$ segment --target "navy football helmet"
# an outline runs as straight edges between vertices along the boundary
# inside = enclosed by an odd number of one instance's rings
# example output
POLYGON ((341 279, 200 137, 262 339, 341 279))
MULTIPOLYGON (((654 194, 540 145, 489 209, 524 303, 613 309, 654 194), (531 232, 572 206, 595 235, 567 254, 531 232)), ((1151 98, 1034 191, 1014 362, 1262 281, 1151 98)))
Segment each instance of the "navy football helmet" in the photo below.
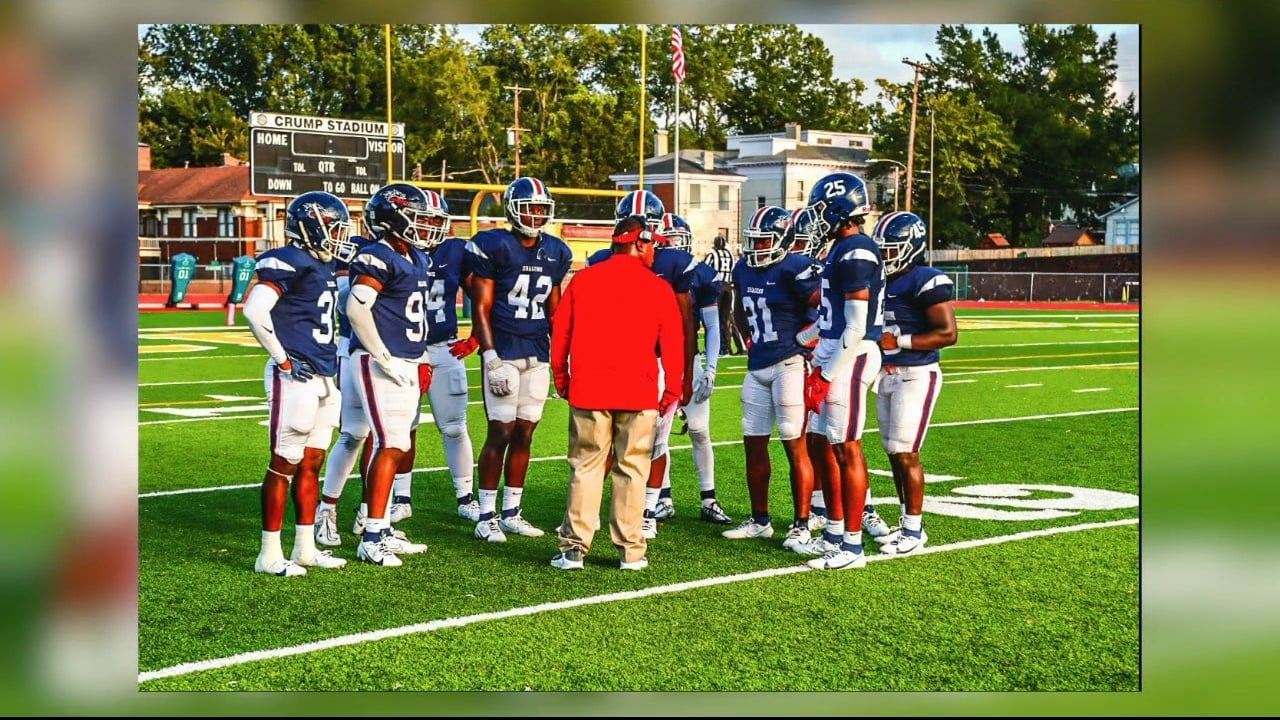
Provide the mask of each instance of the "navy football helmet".
POLYGON ((644 217, 650 230, 656 230, 660 227, 665 210, 664 204, 654 193, 644 190, 636 190, 629 193, 620 200, 615 211, 615 220, 619 220, 632 215, 644 217))
POLYGON ((790 251, 805 255, 815 260, 819 258, 826 245, 825 239, 818 231, 818 214, 813 208, 806 206, 793 211, 785 242, 790 251))
POLYGON ((295 245, 314 252, 324 263, 335 258, 347 263, 354 257, 356 246, 350 239, 352 225, 348 209, 343 201, 331 193, 319 191, 312 191, 299 195, 290 202, 286 212, 285 237, 295 245))
POLYGON ((692 252, 692 244, 693 240, 691 228, 683 218, 672 213, 663 213, 658 232, 669 240, 665 247, 692 252))
POLYGON ((377 190, 366 205, 364 221, 367 232, 374 238, 380 240, 388 237, 402 241, 420 250, 428 250, 436 246, 446 238, 449 230, 449 215, 447 205, 437 192, 422 189, 407 183, 391 183, 377 190))
POLYGON ((867 186, 861 178, 849 172, 836 172, 825 176, 815 184, 809 196, 808 204, 816 210, 819 216, 819 231, 825 238, 833 238, 836 231, 843 223, 852 218, 864 216, 871 211, 867 186))
POLYGON ((768 267, 782 260, 788 253, 786 242, 787 231, 790 226, 791 213, 781 207, 773 206, 765 206, 756 210, 743 232, 744 239, 743 252, 748 266, 756 268, 768 267))
POLYGON ((510 183, 504 192, 503 199, 506 211, 506 217, 518 234, 528 238, 535 238, 540 235, 545 225, 553 221, 555 204, 546 186, 541 180, 531 177, 521 177, 510 183))
POLYGON ((912 212, 892 212, 881 217, 873 231, 872 237, 879 244, 884 262, 886 275, 895 275, 906 270, 923 259, 927 244, 927 228, 923 220, 912 212))

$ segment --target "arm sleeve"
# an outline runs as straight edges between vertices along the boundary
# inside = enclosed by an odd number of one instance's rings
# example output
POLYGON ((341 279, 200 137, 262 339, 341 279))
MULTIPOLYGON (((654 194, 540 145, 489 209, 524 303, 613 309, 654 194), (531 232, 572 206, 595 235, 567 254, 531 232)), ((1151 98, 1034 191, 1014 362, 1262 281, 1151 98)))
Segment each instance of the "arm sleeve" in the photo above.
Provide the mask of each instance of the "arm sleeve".
POLYGON ((347 315, 354 332, 364 347, 375 359, 385 360, 390 358, 390 354, 379 335, 372 312, 373 305, 377 297, 377 292, 370 285, 357 284, 352 286, 346 307, 347 315))
POLYGON ((705 342, 706 346, 705 363, 705 368, 714 372, 717 368, 721 344, 718 306, 701 307, 700 313, 705 330, 705 342))
POLYGON ((336 279, 338 290, 337 301, 338 299, 337 308, 345 315, 346 311, 345 308, 348 301, 351 289, 351 284, 349 275, 340 275, 336 279))
POLYGON ((841 347, 823 371, 824 378, 830 381, 845 367, 852 363, 857 354, 858 347, 865 334, 868 305, 867 300, 846 299, 844 303, 845 329, 841 337, 841 347))
POLYGON ((271 316, 271 312, 280 297, 279 293, 269 284, 259 283, 252 289, 243 307, 243 314, 253 335, 278 365, 287 361, 287 353, 275 333, 271 316))

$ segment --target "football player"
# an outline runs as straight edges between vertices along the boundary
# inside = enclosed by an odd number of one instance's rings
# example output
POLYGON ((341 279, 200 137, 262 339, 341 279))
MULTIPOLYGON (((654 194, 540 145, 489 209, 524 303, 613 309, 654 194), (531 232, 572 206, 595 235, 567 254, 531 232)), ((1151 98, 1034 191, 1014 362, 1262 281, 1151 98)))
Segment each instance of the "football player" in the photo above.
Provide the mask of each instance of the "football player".
POLYGON ((364 500, 367 511, 357 552, 359 558, 376 565, 393 568, 404 564, 399 555, 426 552, 427 546, 393 534, 388 513, 396 474, 403 473, 405 457, 412 452, 414 431, 420 416, 421 384, 430 385, 431 372, 425 348, 429 320, 425 311, 430 282, 431 257, 424 251, 438 224, 432 218, 432 202, 423 190, 407 183, 390 183, 377 190, 366 206, 365 223, 376 242, 363 246, 350 265, 351 289, 346 309, 352 327, 351 358, 358 376, 357 386, 374 443, 366 473, 364 500))
MULTIPOLYGON (((708 264, 700 263, 695 268, 691 292, 694 326, 693 335, 696 343, 699 325, 705 328, 705 352, 696 354, 694 360, 693 394, 690 402, 678 410, 686 421, 685 430, 690 436, 694 464, 699 480, 702 520, 718 524, 730 524, 733 520, 724 511, 717 499, 715 480, 714 457, 709 428, 710 414, 710 400, 714 387, 720 351, 719 297, 722 283, 716 280, 716 273, 708 264)), ((693 248, 692 230, 683 218, 672 213, 664 213, 658 230, 668 241, 659 247, 658 252, 666 252, 663 248, 691 253, 693 248)), ((664 517, 675 515, 671 495, 669 449, 657 508, 666 510, 664 517)))
POLYGON ((350 215, 343 201, 329 193, 310 192, 297 196, 286 209, 285 246, 262 253, 256 261, 257 283, 246 300, 243 313, 253 335, 268 353, 264 381, 268 401, 271 459, 261 489, 262 525, 261 548, 255 562, 255 571, 285 577, 306 575, 306 567, 344 568, 346 561, 316 548, 314 537, 315 509, 319 492, 318 473, 338 419, 340 399, 334 380, 337 359, 332 312, 338 299, 333 257, 348 259, 355 246, 349 241, 350 215), (291 482, 296 520, 294 545, 290 560, 283 556, 280 535, 291 482))
POLYGON ((900 526, 891 533, 877 539, 885 553, 908 554, 924 546, 928 538, 923 527, 922 516, 925 482, 919 455, 943 381, 939 363, 940 349, 954 345, 959 337, 952 303, 954 286, 951 279, 941 271, 923 264, 927 240, 926 224, 919 216, 908 212, 893 212, 882 217, 871 235, 881 248, 887 279, 883 335, 880 344, 884 354, 876 404, 882 444, 889 458, 901 508, 900 526))
POLYGON ((522 177, 507 185, 503 199, 510 227, 487 230, 476 234, 466 246, 471 256, 472 272, 473 333, 483 357, 483 391, 488 423, 487 436, 479 456, 479 514, 474 536, 489 542, 505 542, 507 533, 540 538, 545 533, 523 517, 521 505, 533 432, 541 419, 550 384, 549 362, 550 321, 561 296, 561 283, 572 264, 572 251, 562 240, 543 230, 553 221, 555 203, 545 185, 538 178, 522 177), (497 489, 506 466, 501 515, 496 517, 497 489))
POLYGON ((805 407, 818 414, 813 419, 814 429, 824 432, 838 465, 838 474, 824 490, 828 519, 823 537, 800 548, 802 552, 821 552, 821 556, 808 562, 812 568, 832 570, 865 566, 860 525, 851 531, 845 528, 846 519, 861 518, 868 488, 866 460, 860 442, 865 423, 867 393, 881 366, 879 344, 883 323, 884 268, 877 244, 861 230, 870 206, 865 181, 849 172, 836 172, 823 177, 812 189, 808 202, 817 212, 819 232, 833 243, 823 264, 819 317, 814 327, 801 330, 796 340, 803 346, 817 337, 812 369, 805 385, 805 407))
POLYGON ((796 342, 796 334, 809 323, 810 310, 818 304, 821 270, 809 256, 787 250, 793 246, 790 232, 791 214, 781 207, 767 206, 756 210, 744 231, 743 255, 733 270, 734 282, 739 291, 734 317, 748 343, 748 371, 741 391, 748 490, 752 508, 751 517, 735 528, 721 533, 728 539, 767 538, 774 534, 768 507, 771 464, 767 445, 775 425, 789 462, 794 517, 782 546, 793 551, 811 541, 809 522, 813 485, 813 472, 803 438, 805 415, 804 394, 807 349, 796 342))

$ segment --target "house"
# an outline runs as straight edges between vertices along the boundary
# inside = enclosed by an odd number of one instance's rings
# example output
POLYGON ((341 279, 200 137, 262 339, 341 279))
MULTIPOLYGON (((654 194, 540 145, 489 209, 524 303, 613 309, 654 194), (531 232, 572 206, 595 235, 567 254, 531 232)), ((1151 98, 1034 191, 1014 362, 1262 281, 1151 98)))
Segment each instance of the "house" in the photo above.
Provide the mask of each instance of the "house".
POLYGON ((1140 245, 1140 198, 1134 198, 1098 216, 1098 219, 1105 222, 1105 244, 1109 246, 1126 245, 1140 245))
MULTIPOLYGON (((669 210, 684 217, 694 231, 696 256, 709 251, 715 235, 724 235, 732 247, 739 247, 742 230, 758 207, 776 205, 792 210, 806 205, 813 185, 830 172, 845 171, 867 178, 867 162, 872 150, 872 135, 803 129, 799 123, 787 123, 783 132, 729 136, 724 150, 681 149, 679 171, 680 194, 678 210, 672 202, 674 152, 668 152, 666 131, 656 133, 653 158, 645 160, 644 187, 660 197, 669 210)), ((638 189, 639 174, 633 169, 609 176, 619 190, 638 189)), ((872 203, 890 196, 884 184, 868 180, 872 203)), ((868 229, 876 223, 877 212, 868 217, 868 229)))
POLYGON ((998 249, 1011 247, 1008 241, 1001 233, 986 233, 981 239, 979 245, 979 249, 998 249))
POLYGON ((1046 247, 1068 247, 1097 245, 1101 244, 1091 232, 1082 228, 1066 226, 1068 227, 1055 227, 1046 237, 1042 239, 1041 244, 1046 247))

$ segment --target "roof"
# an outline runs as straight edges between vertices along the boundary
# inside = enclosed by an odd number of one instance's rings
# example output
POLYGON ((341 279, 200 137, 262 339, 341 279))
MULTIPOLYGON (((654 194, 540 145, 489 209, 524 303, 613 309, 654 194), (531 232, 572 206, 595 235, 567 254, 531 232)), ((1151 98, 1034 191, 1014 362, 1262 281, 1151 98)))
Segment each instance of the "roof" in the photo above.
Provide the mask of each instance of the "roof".
POLYGON ((1088 230, 1074 227, 1061 227, 1055 229, 1041 241, 1043 246, 1068 246, 1097 244, 1097 240, 1088 230))
POLYGON ((1104 219, 1140 201, 1140 197, 1135 197, 1135 198, 1113 208, 1102 214, 1097 216, 1100 219, 1104 219))
POLYGON ((988 233, 983 236, 983 242, 987 243, 994 247, 1011 247, 1004 235, 1000 233, 988 233))
MULTIPOLYGON (((176 168, 142 171, 138 172, 138 200, 140 204, 161 205, 187 205, 217 203, 237 203, 247 200, 263 202, 274 198, 253 195, 250 191, 250 169, 247 165, 189 168, 176 168)), ((285 197, 281 196, 275 199, 283 201, 285 197)))
POLYGON ((755 162, 803 161, 807 160, 818 161, 829 161, 860 164, 865 164, 870 155, 867 149, 811 145, 801 145, 793 149, 789 149, 777 154, 764 156, 752 156, 735 160, 733 164, 747 164, 755 162))

